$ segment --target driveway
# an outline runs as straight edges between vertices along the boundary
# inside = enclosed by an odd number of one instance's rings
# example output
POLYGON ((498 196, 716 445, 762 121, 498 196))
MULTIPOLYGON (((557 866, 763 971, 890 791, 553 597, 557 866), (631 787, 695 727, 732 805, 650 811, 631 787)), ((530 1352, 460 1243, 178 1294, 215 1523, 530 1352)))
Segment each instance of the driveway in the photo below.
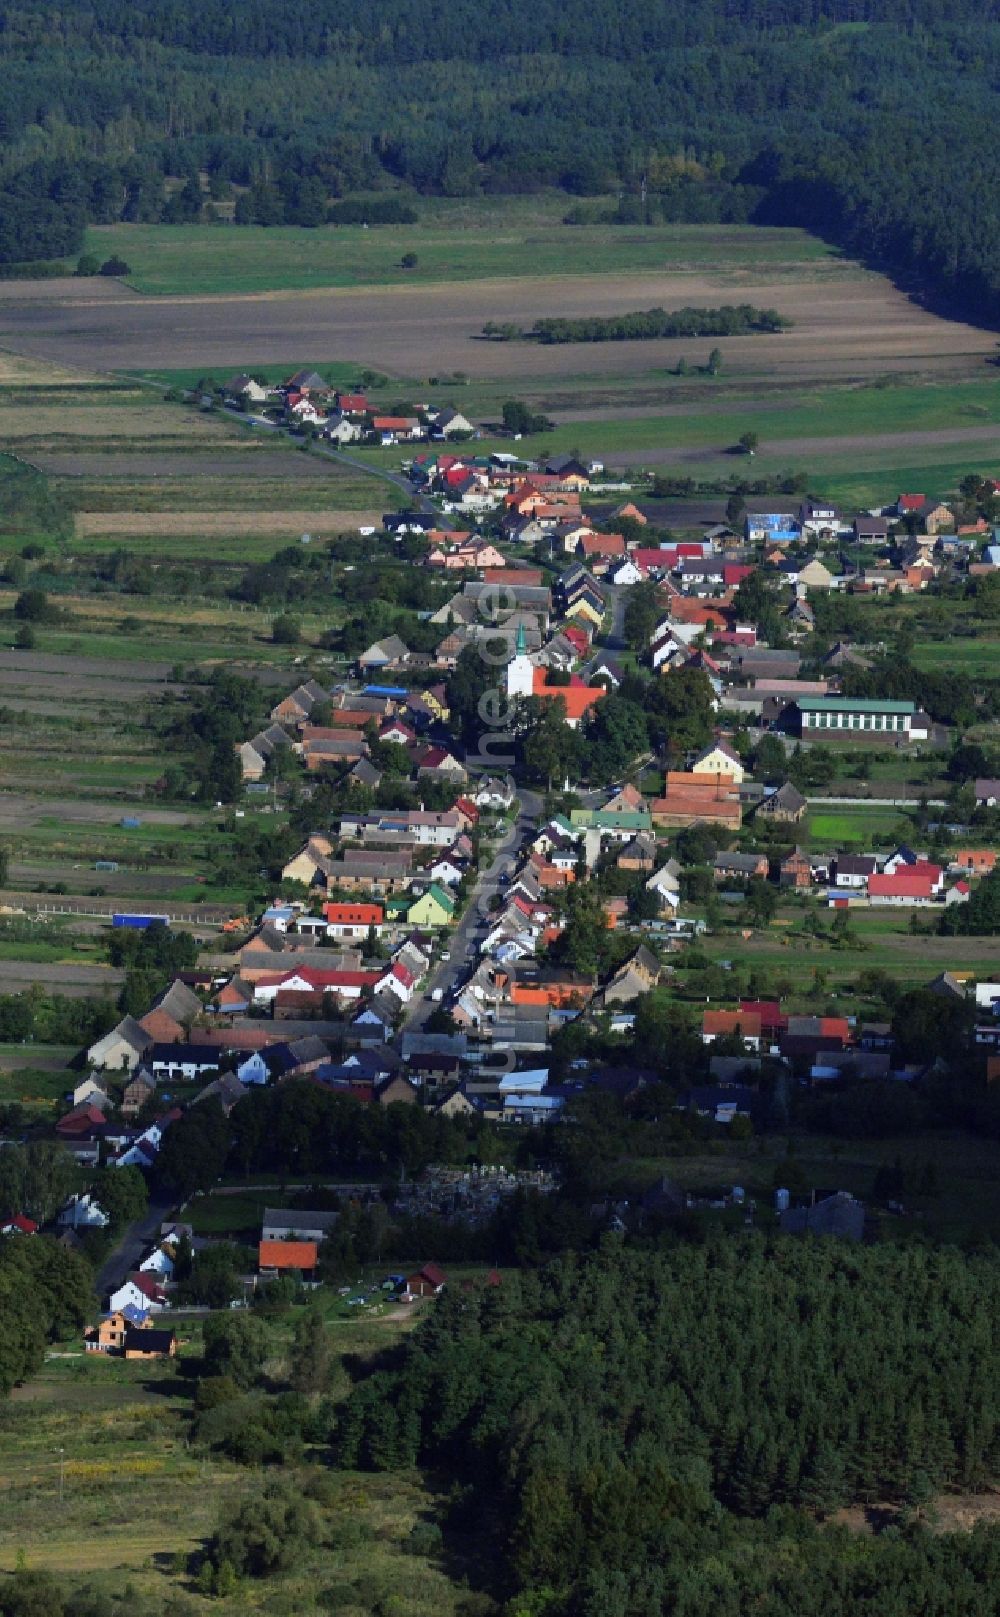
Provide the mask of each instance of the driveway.
POLYGON ((144 1216, 127 1227, 116 1246, 98 1270, 95 1279, 95 1290, 103 1307, 106 1298, 137 1266, 149 1247, 159 1235, 160 1226, 168 1216, 173 1205, 170 1201, 157 1200, 151 1202, 144 1216))
POLYGON ((624 636, 624 617, 628 593, 627 589, 602 581, 601 588, 609 598, 611 609, 611 623, 607 633, 603 639, 603 646, 610 652, 625 650, 626 643, 624 636))

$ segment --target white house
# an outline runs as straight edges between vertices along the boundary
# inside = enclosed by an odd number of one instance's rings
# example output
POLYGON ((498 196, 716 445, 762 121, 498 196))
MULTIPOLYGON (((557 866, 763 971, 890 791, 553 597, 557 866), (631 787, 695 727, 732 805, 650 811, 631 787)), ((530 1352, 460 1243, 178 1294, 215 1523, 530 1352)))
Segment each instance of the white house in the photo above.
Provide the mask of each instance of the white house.
POLYGON ((91 1067, 109 1071, 126 1071, 131 1072, 152 1041, 149 1036, 136 1020, 130 1016, 126 1016, 108 1033, 94 1043, 87 1051, 87 1060, 91 1067))
POLYGON ((616 586, 630 586, 642 582, 646 576, 644 572, 629 556, 610 569, 610 582, 616 586))
POLYGON ((72 1196, 60 1212, 57 1219, 58 1225, 65 1228, 105 1228, 109 1222, 109 1217, 88 1193, 72 1196))
POLYGON ((266 1084, 270 1078, 270 1072, 263 1052, 258 1050, 247 1055, 236 1067, 236 1073, 241 1082, 245 1084, 266 1084))
POLYGON ((329 441, 343 444, 360 441, 363 435, 362 426, 344 415, 329 417, 322 429, 321 436, 329 441))
POLYGON ((474 424, 458 411, 448 408, 437 412, 431 421, 431 435, 435 438, 447 438, 457 435, 470 434, 475 431, 474 424))
POLYGON ((648 878, 644 885, 646 890, 655 893, 662 909, 667 908, 676 909, 680 902, 679 882, 675 862, 671 860, 648 878))
POLYGON ((313 424, 325 421, 325 413, 317 408, 315 404, 308 398, 303 397, 292 406, 290 412, 297 420, 313 424))
POLYGON ((379 980, 375 986, 376 992, 389 991, 396 995, 403 1004, 408 1003, 414 991, 414 977, 412 972, 405 966, 396 961, 390 968, 379 980))
POLYGON ((451 859, 449 855, 443 855, 430 867, 430 874, 434 880, 443 882, 451 887, 461 882, 464 873, 464 868, 451 859))
POLYGON ((161 1247, 157 1245, 142 1261, 139 1266, 140 1273, 148 1273, 165 1280, 171 1279, 174 1271, 174 1259, 161 1247))
POLYGON ((109 1312, 118 1312, 129 1306, 145 1312, 160 1312, 170 1306, 159 1280, 153 1275, 136 1273, 128 1277, 109 1297, 109 1312))
POLYGON ((702 750, 693 761, 690 767, 694 775, 730 776, 737 784, 743 783, 745 772, 741 759, 734 749, 724 742, 716 741, 702 750))
POLYGON ((514 784, 509 777, 497 777, 487 776, 481 778, 475 790, 469 794, 477 806, 500 811, 510 808, 515 800, 516 794, 514 784))

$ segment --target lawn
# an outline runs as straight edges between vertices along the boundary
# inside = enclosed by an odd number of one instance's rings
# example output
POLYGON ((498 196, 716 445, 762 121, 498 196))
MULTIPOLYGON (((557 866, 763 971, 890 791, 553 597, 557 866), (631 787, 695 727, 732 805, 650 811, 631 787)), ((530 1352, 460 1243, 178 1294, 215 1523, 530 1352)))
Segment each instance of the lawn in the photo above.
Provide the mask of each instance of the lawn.
POLYGON ((840 847, 871 847, 893 841, 899 832, 912 834, 912 825, 903 810, 866 803, 855 808, 847 806, 818 810, 810 808, 807 819, 809 842, 816 848, 833 851, 840 847))
POLYGON ((85 248, 101 257, 121 255, 131 267, 129 283, 143 293, 189 295, 431 283, 513 277, 679 270, 766 268, 774 272, 821 264, 836 257, 835 250, 800 230, 732 226, 570 227, 561 222, 567 208, 565 195, 544 206, 541 199, 495 198, 430 211, 419 198, 420 223, 404 226, 340 226, 323 228, 124 225, 90 227, 85 248), (402 254, 416 252, 417 266, 403 271, 402 254))

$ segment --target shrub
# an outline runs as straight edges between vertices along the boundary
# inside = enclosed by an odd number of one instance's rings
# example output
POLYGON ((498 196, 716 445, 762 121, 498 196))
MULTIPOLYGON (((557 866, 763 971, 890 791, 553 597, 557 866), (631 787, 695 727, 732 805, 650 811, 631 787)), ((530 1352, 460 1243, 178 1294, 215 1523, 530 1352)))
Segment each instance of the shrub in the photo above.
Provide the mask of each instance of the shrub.
POLYGON ((209 1549, 209 1558, 218 1573, 227 1562, 239 1576, 265 1577, 293 1565, 305 1548, 319 1540, 319 1520, 314 1507, 281 1481, 267 1484, 262 1497, 246 1500, 222 1521, 209 1549))
POLYGON ((115 255, 114 255, 101 263, 99 273, 104 276, 113 277, 122 277, 131 274, 131 269, 127 262, 115 255))
POLYGON ((239 1397, 239 1391, 234 1380, 228 1375, 202 1377, 198 1382, 195 1398, 195 1408, 204 1413, 215 1409, 239 1397))
POLYGON ((428 1557, 439 1552, 442 1544, 442 1535, 440 1527, 435 1522, 419 1521, 411 1529, 405 1544, 406 1551, 413 1555, 428 1557))
POLYGON ((56 623, 61 621, 63 615, 60 609, 50 601, 44 590, 34 588, 23 591, 18 597, 13 608, 15 617, 22 621, 38 623, 56 623))
POLYGON ((301 637, 301 632, 299 620, 290 614, 284 614, 275 619, 272 624, 272 641, 276 644, 297 645, 301 637))

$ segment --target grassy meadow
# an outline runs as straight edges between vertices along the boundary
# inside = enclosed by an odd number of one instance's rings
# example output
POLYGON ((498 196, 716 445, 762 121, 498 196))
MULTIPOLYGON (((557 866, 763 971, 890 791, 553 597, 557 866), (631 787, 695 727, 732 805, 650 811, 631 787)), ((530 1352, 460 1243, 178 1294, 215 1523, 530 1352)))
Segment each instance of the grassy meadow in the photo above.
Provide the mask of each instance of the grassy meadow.
MULTIPOLYGON (((327 1471, 323 1447, 308 1451, 285 1471, 292 1484, 318 1496, 323 1538, 291 1571, 270 1579, 245 1582, 228 1598, 203 1598, 193 1579, 194 1562, 223 1512, 262 1489, 263 1475, 188 1445, 194 1380, 201 1347, 198 1321, 176 1319, 181 1355, 174 1364, 132 1364, 84 1355, 80 1342, 65 1343, 3 1409, 0 1424, 0 1571, 20 1565, 50 1570, 74 1588, 87 1587, 97 1599, 130 1591, 137 1597, 164 1601, 183 1591, 193 1612, 294 1614, 336 1609, 347 1617, 366 1617, 380 1609, 406 1617, 457 1617, 470 1595, 448 1576, 438 1558, 407 1553, 410 1530, 437 1514, 438 1500, 421 1475, 367 1476, 327 1471)), ((367 1358, 411 1325, 411 1318, 357 1318, 359 1311, 328 1310, 335 1351, 331 1391, 338 1398, 350 1387, 344 1355, 367 1358)), ((295 1314, 272 1324, 273 1355, 267 1372, 281 1384, 295 1314)))
POLYGON ((86 250, 102 258, 118 254, 130 265, 129 284, 142 293, 165 295, 231 294, 360 286, 389 286, 521 277, 678 270, 765 268, 771 273, 821 266, 837 258, 836 250, 801 230, 716 225, 650 226, 630 230, 611 225, 569 226, 562 222, 571 205, 564 194, 529 198, 491 198, 484 202, 415 199, 420 222, 410 225, 296 227, 173 226, 143 225, 92 226, 87 230, 86 250), (416 252, 418 264, 407 271, 401 267, 402 254, 416 252))

